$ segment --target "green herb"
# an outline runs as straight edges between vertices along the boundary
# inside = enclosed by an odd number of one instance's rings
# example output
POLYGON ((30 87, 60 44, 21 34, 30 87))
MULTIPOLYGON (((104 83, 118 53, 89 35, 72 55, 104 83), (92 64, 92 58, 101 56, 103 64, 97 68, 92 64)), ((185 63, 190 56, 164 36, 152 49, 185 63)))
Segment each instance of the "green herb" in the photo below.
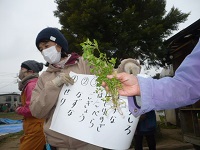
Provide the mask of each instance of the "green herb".
POLYGON ((116 62, 116 58, 112 58, 108 60, 108 59, 106 56, 106 54, 100 52, 97 41, 95 39, 92 43, 88 38, 86 41, 80 44, 82 46, 83 52, 83 58, 88 61, 90 66, 91 66, 91 73, 92 73, 97 76, 97 80, 96 78, 97 84, 97 89, 96 91, 97 93, 102 91, 102 89, 101 85, 103 81, 106 82, 107 85, 109 89, 109 91, 106 91, 106 96, 101 100, 108 102, 112 102, 112 108, 116 109, 121 112, 120 105, 125 103, 123 101, 122 103, 119 99, 118 89, 122 87, 120 81, 115 78, 109 79, 108 80, 107 75, 112 74, 116 75, 116 73, 114 67, 116 62), (95 57, 94 55, 94 51, 96 51, 99 53, 99 57, 95 57))

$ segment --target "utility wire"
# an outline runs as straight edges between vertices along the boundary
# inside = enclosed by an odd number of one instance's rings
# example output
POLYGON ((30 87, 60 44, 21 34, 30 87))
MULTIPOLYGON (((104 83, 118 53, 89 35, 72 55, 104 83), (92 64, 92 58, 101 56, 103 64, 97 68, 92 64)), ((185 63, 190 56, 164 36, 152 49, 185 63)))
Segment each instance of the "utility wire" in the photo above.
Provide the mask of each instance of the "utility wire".
POLYGON ((11 82, 6 85, 5 85, 1 87, 0 88, 0 89, 4 88, 12 84, 16 84, 17 83, 15 79, 14 81, 11 82))

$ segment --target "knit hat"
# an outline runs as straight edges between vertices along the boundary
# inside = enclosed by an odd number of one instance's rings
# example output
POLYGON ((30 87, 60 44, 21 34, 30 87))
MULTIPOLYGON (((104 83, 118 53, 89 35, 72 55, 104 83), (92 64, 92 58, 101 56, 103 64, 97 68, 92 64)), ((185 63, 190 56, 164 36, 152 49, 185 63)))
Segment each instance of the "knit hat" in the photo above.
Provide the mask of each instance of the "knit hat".
POLYGON ((60 29, 49 27, 46 28, 39 32, 39 33, 36 38, 36 45, 39 50, 39 46, 40 42, 47 40, 48 40, 52 41, 56 43, 60 46, 62 47, 62 51, 67 52, 68 50, 68 43, 66 39, 63 34, 58 30, 60 29))
POLYGON ((32 60, 26 60, 28 61, 24 61, 21 65, 21 67, 28 69, 26 70, 31 70, 35 72, 35 73, 39 73, 43 68, 43 63, 40 63, 36 61, 32 60))

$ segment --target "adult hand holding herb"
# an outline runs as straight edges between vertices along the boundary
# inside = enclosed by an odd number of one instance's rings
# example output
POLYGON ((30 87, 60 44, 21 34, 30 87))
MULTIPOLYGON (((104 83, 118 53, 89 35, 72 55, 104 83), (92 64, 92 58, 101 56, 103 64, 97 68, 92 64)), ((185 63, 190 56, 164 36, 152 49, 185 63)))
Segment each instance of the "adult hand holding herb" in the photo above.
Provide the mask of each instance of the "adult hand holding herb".
MULTIPOLYGON (((118 89, 119 94, 122 96, 140 96, 140 89, 137 77, 127 73, 123 72, 124 73, 120 73, 116 74, 115 78, 119 80, 121 82, 122 86, 122 88, 118 89)), ((108 92, 109 88, 110 87, 108 87, 106 82, 103 82, 102 85, 108 92)), ((108 79, 111 79, 115 77, 112 75, 107 75, 108 79)))

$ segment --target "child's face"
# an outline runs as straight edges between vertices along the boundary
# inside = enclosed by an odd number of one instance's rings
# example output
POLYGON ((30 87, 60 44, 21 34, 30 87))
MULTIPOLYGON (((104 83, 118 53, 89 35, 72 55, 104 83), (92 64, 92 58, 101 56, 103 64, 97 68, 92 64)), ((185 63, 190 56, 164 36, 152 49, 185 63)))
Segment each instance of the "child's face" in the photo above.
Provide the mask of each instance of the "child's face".
POLYGON ((59 52, 61 52, 61 47, 54 42, 52 41, 44 41, 46 42, 41 42, 39 45, 39 51, 41 52, 46 49, 52 46, 55 46, 56 44, 56 50, 59 52))

